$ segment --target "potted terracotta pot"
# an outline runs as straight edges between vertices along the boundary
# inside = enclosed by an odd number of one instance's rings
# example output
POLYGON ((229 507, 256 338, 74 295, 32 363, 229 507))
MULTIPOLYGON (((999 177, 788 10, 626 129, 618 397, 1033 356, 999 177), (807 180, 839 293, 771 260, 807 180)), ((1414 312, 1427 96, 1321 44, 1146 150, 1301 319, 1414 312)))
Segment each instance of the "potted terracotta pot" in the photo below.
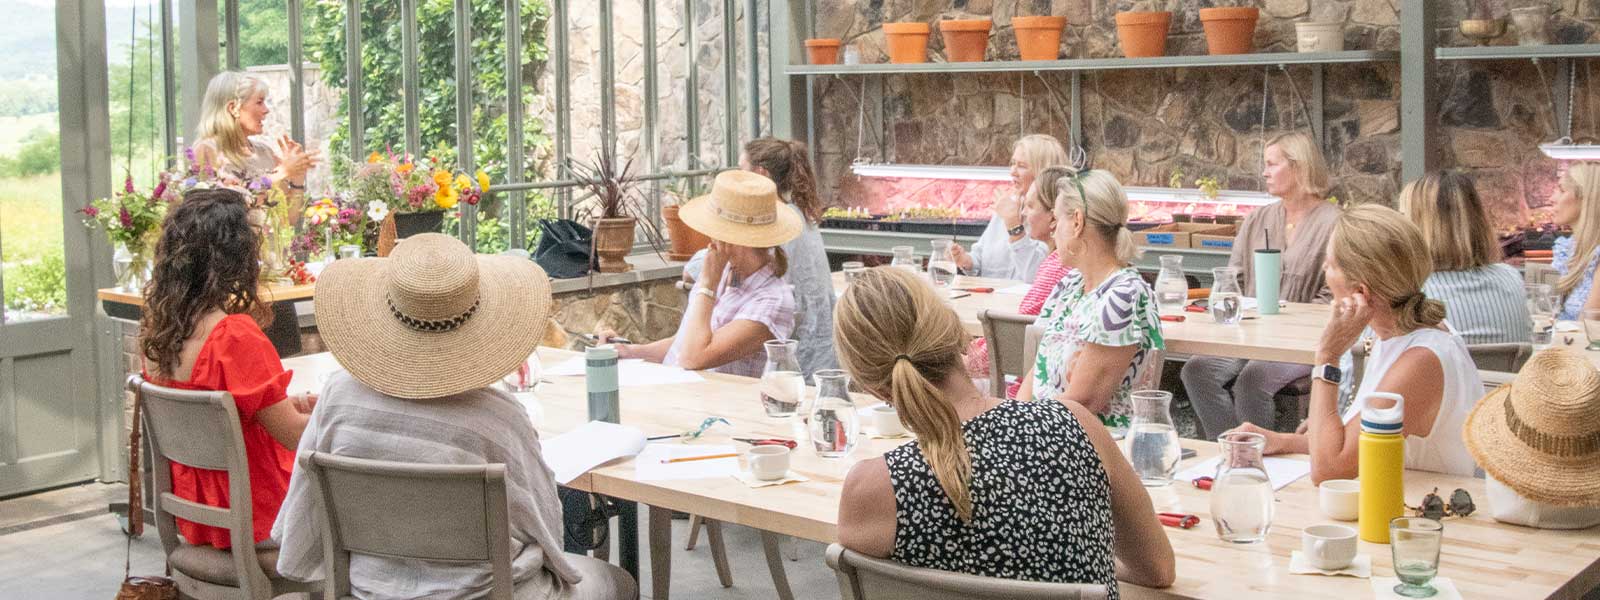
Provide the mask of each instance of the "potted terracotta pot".
POLYGON ((1130 11, 1118 13, 1116 19, 1118 36, 1125 56, 1131 58, 1164 56, 1167 36, 1170 28, 1171 13, 1166 11, 1136 12, 1130 11))
POLYGON ((1028 61, 1055 60, 1059 58, 1062 32, 1067 22, 1064 16, 1017 16, 1010 20, 1016 36, 1021 60, 1028 61))
POLYGON ((829 65, 838 63, 842 40, 835 38, 814 38, 805 40, 804 44, 807 52, 808 63, 814 65, 829 65))
POLYGON ((944 42, 946 57, 949 62, 980 62, 984 60, 988 39, 992 26, 992 20, 984 19, 944 20, 939 23, 944 42))
POLYGON ((661 208, 661 213, 668 230, 670 246, 666 255, 669 260, 678 261, 688 261, 695 253, 709 245, 710 238, 685 224, 678 216, 679 205, 668 205, 661 208))
POLYGON ((624 259, 632 252, 636 219, 632 216, 615 218, 595 218, 591 223, 594 234, 595 253, 598 260, 598 271, 605 273, 629 272, 633 266, 624 259))
POLYGON ((1217 7, 1200 9, 1199 13, 1206 36, 1209 54, 1214 55, 1238 54, 1251 53, 1254 49, 1253 37, 1259 16, 1259 9, 1254 7, 1217 7))
POLYGON ((898 23, 885 23, 883 26, 890 62, 899 64, 927 62, 927 45, 931 32, 931 26, 924 22, 902 22, 898 23))

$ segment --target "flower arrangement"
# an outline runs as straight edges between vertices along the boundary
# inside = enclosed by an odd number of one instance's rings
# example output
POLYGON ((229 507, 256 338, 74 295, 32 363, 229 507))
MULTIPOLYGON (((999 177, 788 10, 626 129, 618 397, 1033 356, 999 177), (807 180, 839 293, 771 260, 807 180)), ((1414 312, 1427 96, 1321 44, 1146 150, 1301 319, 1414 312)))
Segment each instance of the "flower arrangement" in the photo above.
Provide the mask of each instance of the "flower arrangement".
POLYGON ((146 250, 151 248, 157 236, 157 232, 171 204, 178 199, 178 187, 170 184, 168 173, 161 173, 155 186, 148 194, 137 189, 131 174, 126 176, 122 190, 109 197, 93 201, 78 211, 85 215, 84 225, 92 229, 97 228, 105 232, 110 242, 121 245, 136 256, 144 256, 146 250))
POLYGON ((459 204, 478 205, 491 184, 487 175, 481 169, 473 177, 453 171, 452 167, 437 154, 418 160, 411 156, 372 152, 365 163, 357 167, 351 178, 351 184, 355 197, 361 204, 369 206, 380 201, 393 213, 410 213, 440 211, 456 208, 459 204))
POLYGON ((325 197, 309 204, 304 211, 301 223, 302 231, 295 239, 290 250, 296 256, 308 257, 335 253, 340 246, 352 245, 365 248, 367 237, 376 232, 376 223, 381 223, 388 213, 388 205, 381 203, 376 204, 381 209, 373 219, 373 210, 367 210, 353 200, 325 197))

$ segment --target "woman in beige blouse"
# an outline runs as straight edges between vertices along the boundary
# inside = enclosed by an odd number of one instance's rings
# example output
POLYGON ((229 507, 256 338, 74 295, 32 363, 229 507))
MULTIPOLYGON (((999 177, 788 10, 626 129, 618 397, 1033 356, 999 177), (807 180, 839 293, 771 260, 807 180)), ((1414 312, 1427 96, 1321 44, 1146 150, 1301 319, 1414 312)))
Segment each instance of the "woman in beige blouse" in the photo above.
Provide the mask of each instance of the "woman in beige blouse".
MULTIPOLYGON (((1330 187, 1327 166, 1315 141, 1303 132, 1288 132, 1273 138, 1264 149, 1264 178, 1268 192, 1281 201, 1252 211, 1243 222, 1232 249, 1230 266, 1238 269, 1245 294, 1254 294, 1253 252, 1258 249, 1277 249, 1283 251, 1279 298, 1291 302, 1328 302, 1329 294, 1322 268, 1328 240, 1341 209, 1324 199, 1330 187)), ((1207 436, 1215 436, 1246 422, 1270 428, 1274 425, 1274 397, 1281 389, 1310 376, 1311 366, 1305 365, 1205 356, 1193 357, 1182 369, 1181 378, 1207 436)))

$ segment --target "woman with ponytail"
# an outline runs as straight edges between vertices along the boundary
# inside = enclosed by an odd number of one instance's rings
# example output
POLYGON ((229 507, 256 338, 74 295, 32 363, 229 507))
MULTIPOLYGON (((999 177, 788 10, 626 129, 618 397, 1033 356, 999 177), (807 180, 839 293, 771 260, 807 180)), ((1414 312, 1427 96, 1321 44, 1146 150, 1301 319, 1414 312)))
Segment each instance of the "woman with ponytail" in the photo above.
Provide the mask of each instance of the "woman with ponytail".
POLYGON ((1128 197, 1117 179, 1107 171, 1097 170, 1059 176, 1055 182, 1055 243, 1062 266, 1074 270, 1060 280, 1042 306, 1037 323, 1044 328, 1031 378, 1026 376, 1016 398, 1024 400, 1069 400, 1090 408, 1107 426, 1126 427, 1132 412, 1130 396, 1133 387, 1156 354, 1151 351, 1165 349, 1153 291, 1131 264, 1139 252, 1127 227, 1128 197))
POLYGON ((1105 584, 1110 598, 1118 598, 1118 579, 1149 587, 1171 586, 1175 569, 1172 549, 1137 476, 1093 413, 1075 402, 1017 402, 984 397, 961 364, 967 337, 956 314, 927 282, 904 270, 882 267, 868 270, 839 300, 833 329, 840 361, 867 392, 891 404, 917 439, 876 458, 856 463, 844 481, 839 514, 839 542, 855 551, 919 567, 1029 581, 1105 584))
POLYGON ((1278 434, 1248 422, 1237 429, 1265 434, 1268 453, 1305 453, 1311 456, 1313 482, 1358 476, 1359 413, 1365 397, 1374 392, 1397 393, 1404 398, 1404 433, 1406 437, 1406 468, 1471 477, 1477 467, 1462 438, 1466 420, 1484 388, 1464 340, 1444 326, 1445 304, 1428 298, 1422 289, 1432 270, 1428 248, 1419 229, 1396 210, 1371 204, 1349 209, 1339 217, 1328 246, 1325 275, 1334 297, 1333 315, 1318 344, 1306 434, 1278 434), (1356 400, 1342 416, 1338 410, 1338 377, 1324 377, 1368 326, 1377 338, 1366 366, 1356 400))

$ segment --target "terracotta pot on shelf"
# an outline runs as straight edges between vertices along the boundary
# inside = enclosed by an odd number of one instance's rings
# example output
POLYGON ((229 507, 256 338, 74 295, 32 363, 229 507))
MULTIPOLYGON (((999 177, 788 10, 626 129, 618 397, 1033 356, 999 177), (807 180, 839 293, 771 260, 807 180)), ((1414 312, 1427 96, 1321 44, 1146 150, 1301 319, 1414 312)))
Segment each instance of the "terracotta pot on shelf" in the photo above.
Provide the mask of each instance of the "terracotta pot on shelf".
POLYGON ((627 272, 633 267, 624 259, 632 251, 636 221, 632 216, 622 218, 604 218, 594 219, 592 223, 596 256, 598 260, 598 271, 605 273, 627 272))
POLYGON ((1169 32, 1171 20, 1171 12, 1139 12, 1131 11, 1118 13, 1116 17, 1117 30, 1124 56, 1132 58, 1165 56, 1166 37, 1169 32))
POLYGON ((1017 16, 1010 20, 1016 36, 1021 60, 1028 61, 1055 60, 1059 58, 1062 32, 1067 22, 1066 16, 1017 16))
POLYGON ((1209 54, 1214 55, 1242 54, 1251 53, 1254 49, 1253 35, 1259 18, 1259 9, 1252 7, 1219 7, 1217 8, 1202 8, 1199 12, 1206 35, 1209 54))
POLYGON ((980 62, 984 60, 988 39, 993 23, 990 19, 968 19, 964 20, 944 20, 940 22, 940 29, 944 41, 946 57, 949 62, 980 62))
POLYGON ((927 46, 932 27, 926 22, 901 22, 899 23, 885 23, 883 26, 890 62, 899 64, 927 62, 927 46))
POLYGON ((680 261, 688 261, 694 253, 708 246, 711 239, 690 227, 681 220, 678 215, 680 206, 675 205, 661 207, 662 218, 667 227, 670 243, 670 247, 666 255, 669 260, 680 261))
POLYGON ((827 65, 838 64, 840 49, 842 45, 842 40, 835 38, 814 38, 805 40, 804 44, 807 52, 808 64, 817 65, 827 65))

